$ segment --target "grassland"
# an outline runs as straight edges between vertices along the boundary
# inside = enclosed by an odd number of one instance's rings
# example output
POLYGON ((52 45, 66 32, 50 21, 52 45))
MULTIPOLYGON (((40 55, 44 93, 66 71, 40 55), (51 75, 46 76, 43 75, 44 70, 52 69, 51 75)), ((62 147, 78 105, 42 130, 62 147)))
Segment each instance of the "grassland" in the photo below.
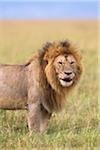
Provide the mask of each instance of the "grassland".
POLYGON ((53 114, 49 127, 47 132, 41 135, 33 133, 35 134, 30 135, 27 128, 26 117, 26 111, 6 111, 0 110, 0 149, 3 150, 39 150, 96 150, 100 150, 100 119, 98 97, 98 77, 99 79, 98 72, 98 59, 97 44, 98 40, 97 33, 97 21, 0 21, 0 63, 24 63, 27 59, 31 57, 33 52, 42 47, 40 46, 47 41, 69 39, 76 44, 78 48, 83 52, 84 73, 82 79, 79 85, 73 92, 69 97, 69 99, 67 100, 65 109, 59 114, 53 114))

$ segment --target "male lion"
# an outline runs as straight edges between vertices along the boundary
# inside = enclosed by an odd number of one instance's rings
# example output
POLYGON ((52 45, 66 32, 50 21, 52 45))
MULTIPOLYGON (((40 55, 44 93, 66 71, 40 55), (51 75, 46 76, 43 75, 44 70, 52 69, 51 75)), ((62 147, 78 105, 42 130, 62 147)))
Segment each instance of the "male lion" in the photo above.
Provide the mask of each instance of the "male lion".
POLYGON ((46 128, 48 124, 49 120, 51 116, 54 111, 56 112, 61 110, 63 107, 65 103, 66 98, 69 92, 76 85, 79 80, 82 73, 81 55, 71 43, 67 41, 61 41, 63 42, 58 42, 46 43, 44 47, 40 50, 35 53, 34 54, 31 60, 29 60, 26 64, 22 65, 8 65, 4 64, 4 65, 0 64, 0 108, 9 110, 26 109, 28 110, 28 124, 30 131, 32 131, 43 132, 46 128))

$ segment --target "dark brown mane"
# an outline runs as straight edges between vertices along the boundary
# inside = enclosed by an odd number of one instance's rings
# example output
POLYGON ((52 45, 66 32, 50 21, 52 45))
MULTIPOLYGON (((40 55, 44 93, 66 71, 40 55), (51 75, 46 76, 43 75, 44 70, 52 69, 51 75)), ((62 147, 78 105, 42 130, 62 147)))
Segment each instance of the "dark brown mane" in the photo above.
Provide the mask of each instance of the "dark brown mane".
MULTIPOLYGON (((42 49, 39 50, 40 56, 40 60, 44 60, 46 58, 44 57, 47 52, 48 54, 48 50, 50 50, 51 48, 51 54, 52 54, 52 52, 54 56, 59 55, 56 53, 60 53, 58 51, 60 50, 58 50, 53 53, 53 51, 52 50, 54 50, 54 48, 58 47, 56 48, 62 47, 63 48, 63 52, 68 53, 68 48, 70 47, 70 43, 66 40, 65 41, 53 42, 48 42, 44 45, 43 45, 42 49), (58 45, 58 43, 59 43, 59 44, 58 45)), ((61 49, 60 52, 61 54, 61 49)), ((53 56, 51 56, 51 57, 52 57, 53 56)))

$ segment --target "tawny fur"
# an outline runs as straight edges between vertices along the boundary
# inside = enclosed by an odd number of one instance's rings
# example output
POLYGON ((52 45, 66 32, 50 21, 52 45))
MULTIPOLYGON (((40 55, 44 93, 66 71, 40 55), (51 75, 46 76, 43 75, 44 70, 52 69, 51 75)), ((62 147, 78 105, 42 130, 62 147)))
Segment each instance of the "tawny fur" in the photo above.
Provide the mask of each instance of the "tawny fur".
POLYGON ((75 86, 79 80, 82 73, 81 54, 77 50, 76 48, 72 46, 72 44, 67 41, 64 41, 60 42, 46 43, 44 47, 40 50, 35 53, 34 54, 32 58, 26 64, 22 65, 0 65, 0 108, 3 109, 27 109, 29 113, 28 114, 28 121, 29 129, 32 131, 36 131, 41 132, 45 131, 52 113, 55 111, 60 111, 63 107, 65 103, 65 101, 69 92, 75 86), (59 56, 60 55, 65 55, 65 54, 69 55, 69 54, 73 55, 76 60, 77 64, 77 69, 76 74, 75 81, 73 85, 69 87, 62 87, 57 78, 55 70, 54 65, 55 58, 59 56))

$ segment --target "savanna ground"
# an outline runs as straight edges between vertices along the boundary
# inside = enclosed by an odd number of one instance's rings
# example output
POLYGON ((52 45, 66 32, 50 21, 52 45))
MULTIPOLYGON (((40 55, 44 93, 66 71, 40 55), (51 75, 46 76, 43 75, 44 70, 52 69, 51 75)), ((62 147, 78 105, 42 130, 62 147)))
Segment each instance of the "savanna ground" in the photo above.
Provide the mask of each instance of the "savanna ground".
POLYGON ((14 150, 12 149, 21 150, 67 150, 100 150, 100 123, 99 125, 100 117, 99 113, 98 92, 98 59, 97 44, 98 40, 97 35, 97 21, 0 21, 0 63, 19 63, 17 64, 23 63, 32 56, 32 53, 38 49, 41 48, 42 44, 48 41, 58 40, 69 39, 76 44, 78 48, 83 52, 84 73, 82 79, 79 85, 70 95, 66 103, 66 107, 61 113, 57 114, 53 114, 49 127, 47 132, 41 135, 33 133, 35 134, 30 135, 27 128, 26 115, 26 111, 6 111, 0 110, 0 149, 3 150, 14 150))

